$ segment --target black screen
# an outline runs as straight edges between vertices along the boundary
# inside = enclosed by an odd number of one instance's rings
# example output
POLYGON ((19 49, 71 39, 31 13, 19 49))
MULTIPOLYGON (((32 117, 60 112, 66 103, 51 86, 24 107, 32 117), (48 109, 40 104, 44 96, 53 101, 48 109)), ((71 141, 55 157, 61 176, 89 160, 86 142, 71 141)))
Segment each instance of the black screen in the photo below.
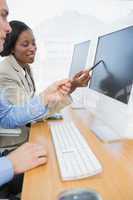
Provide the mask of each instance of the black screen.
POLYGON ((120 101, 124 103, 128 103, 128 100, 130 95, 133 78, 133 26, 127 28, 99 37, 97 47, 94 64, 96 64, 98 61, 103 60, 93 71, 91 80, 90 84, 90 88, 109 96, 120 101))

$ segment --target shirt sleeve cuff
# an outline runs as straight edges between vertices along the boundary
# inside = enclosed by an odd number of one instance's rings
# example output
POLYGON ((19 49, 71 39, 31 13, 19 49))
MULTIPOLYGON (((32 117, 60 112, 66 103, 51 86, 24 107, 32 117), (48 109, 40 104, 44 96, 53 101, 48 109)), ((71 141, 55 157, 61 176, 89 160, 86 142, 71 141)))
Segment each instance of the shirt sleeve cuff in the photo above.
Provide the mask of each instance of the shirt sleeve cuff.
POLYGON ((42 117, 43 115, 47 115, 48 111, 48 107, 43 105, 42 101, 41 100, 40 96, 34 96, 30 102, 30 113, 32 116, 36 116, 40 117, 38 116, 42 117))
POLYGON ((14 174, 13 164, 12 164, 11 160, 10 160, 6 157, 1 157, 0 160, 0 186, 8 182, 13 178, 14 174))

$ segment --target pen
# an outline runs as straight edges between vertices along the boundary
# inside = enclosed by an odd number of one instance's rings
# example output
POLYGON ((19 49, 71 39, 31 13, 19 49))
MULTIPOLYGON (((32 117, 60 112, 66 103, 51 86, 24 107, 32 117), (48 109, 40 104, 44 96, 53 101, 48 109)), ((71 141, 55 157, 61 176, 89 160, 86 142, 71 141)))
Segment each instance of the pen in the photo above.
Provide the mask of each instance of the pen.
POLYGON ((96 67, 102 62, 104 63, 104 61, 103 60, 99 60, 101 61, 97 62, 94 66, 89 69, 89 73, 91 71, 96 67))
MULTIPOLYGON (((96 67, 102 62, 104 65, 104 61, 102 60, 101 60, 98 62, 93 66, 86 71, 90 72, 91 71, 96 67)), ((84 77, 84 73, 78 78, 81 79, 84 77)))

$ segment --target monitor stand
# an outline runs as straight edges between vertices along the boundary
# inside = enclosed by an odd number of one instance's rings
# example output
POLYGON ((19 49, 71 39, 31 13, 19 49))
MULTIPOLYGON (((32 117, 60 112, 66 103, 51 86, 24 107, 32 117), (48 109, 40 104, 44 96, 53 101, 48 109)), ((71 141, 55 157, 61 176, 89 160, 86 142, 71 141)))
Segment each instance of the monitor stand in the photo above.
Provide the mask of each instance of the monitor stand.
POLYGON ((94 120, 91 126, 91 129, 94 133, 101 141, 106 142, 112 142, 124 139, 122 136, 117 133, 117 131, 113 130, 111 127, 106 124, 100 119, 98 119, 98 118, 94 120))
POLYGON ((83 100, 83 95, 84 97, 83 90, 77 89, 75 89, 77 90, 73 92, 71 96, 72 96, 73 103, 72 101, 71 108, 74 109, 84 109, 83 100))
POLYGON ((72 95, 73 103, 71 104, 71 108, 74 109, 83 109, 92 108, 96 107, 96 105, 95 100, 92 95, 89 94, 88 89, 89 88, 83 88, 81 89, 77 89, 77 91, 72 95))
POLYGON ((74 109, 85 109, 85 105, 84 105, 80 102, 74 102, 71 104, 71 108, 74 109))

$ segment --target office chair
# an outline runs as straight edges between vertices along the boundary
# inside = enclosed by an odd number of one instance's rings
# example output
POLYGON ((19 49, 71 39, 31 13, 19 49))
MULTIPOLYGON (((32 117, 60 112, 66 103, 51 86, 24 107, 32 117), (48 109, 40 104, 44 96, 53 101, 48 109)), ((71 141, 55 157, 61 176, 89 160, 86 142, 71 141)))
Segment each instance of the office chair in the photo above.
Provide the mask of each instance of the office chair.
POLYGON ((6 148, 7 150, 11 150, 15 148, 16 148, 27 141, 28 140, 29 132, 29 128, 27 127, 22 127, 22 128, 18 130, 12 129, 4 129, 0 128, 0 152, 3 152, 6 148), (17 134, 17 130, 18 132, 20 134, 17 134), (14 135, 13 133, 14 130, 14 135))

